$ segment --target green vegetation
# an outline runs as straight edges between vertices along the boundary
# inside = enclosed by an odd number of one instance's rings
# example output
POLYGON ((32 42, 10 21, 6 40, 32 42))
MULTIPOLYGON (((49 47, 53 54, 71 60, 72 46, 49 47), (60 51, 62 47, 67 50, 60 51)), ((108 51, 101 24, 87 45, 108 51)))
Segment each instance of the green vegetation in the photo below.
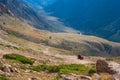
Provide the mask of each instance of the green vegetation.
POLYGON ((10 54, 5 54, 3 57, 7 59, 18 61, 24 64, 28 64, 32 65, 34 62, 34 61, 24 56, 17 54, 14 53, 10 54))
POLYGON ((80 64, 69 64, 67 65, 57 65, 59 66, 55 65, 53 66, 47 65, 43 65, 35 66, 31 66, 29 69, 40 72, 41 71, 46 71, 46 70, 51 73, 55 73, 64 74, 73 73, 78 74, 82 74, 86 75, 91 73, 95 73, 96 71, 94 68, 90 67, 80 64))
POLYGON ((1 46, 4 46, 4 44, 0 43, 1 46))
POLYGON ((60 79, 60 75, 55 78, 52 80, 65 80, 61 78, 60 79))
POLYGON ((4 76, 0 76, 0 80, 11 80, 9 79, 4 76))
POLYGON ((23 48, 10 45, 5 45, 7 44, 0 43, 0 46, 3 46, 7 48, 19 50, 23 51, 24 49, 23 48))
POLYGON ((1 69, 3 65, 0 60, 0 69, 1 69))
POLYGON ((45 44, 43 45, 48 45, 49 44, 49 40, 44 40, 41 42, 45 44))
POLYGON ((25 50, 22 48, 10 45, 5 45, 5 47, 18 50, 25 50))

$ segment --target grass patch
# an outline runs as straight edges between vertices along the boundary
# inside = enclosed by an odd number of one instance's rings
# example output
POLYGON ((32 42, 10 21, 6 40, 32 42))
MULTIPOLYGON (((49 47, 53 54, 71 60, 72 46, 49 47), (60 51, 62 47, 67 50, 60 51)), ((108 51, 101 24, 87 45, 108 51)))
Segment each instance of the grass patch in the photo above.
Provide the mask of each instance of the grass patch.
POLYGON ((3 46, 7 48, 19 50, 23 51, 24 49, 23 48, 10 45, 5 45, 7 44, 0 43, 0 46, 3 46))
POLYGON ((18 47, 10 45, 5 45, 5 47, 18 50, 22 50, 21 51, 25 49, 18 47))
POLYGON ((106 59, 109 61, 114 61, 120 64, 120 56, 116 57, 110 57, 106 59))
POLYGON ((11 80, 9 79, 4 76, 0 76, 0 80, 11 80))
POLYGON ((46 71, 46 70, 50 72, 51 73, 57 73, 64 74, 73 73, 78 74, 82 74, 86 75, 91 73, 95 73, 96 71, 94 68, 90 67, 80 64, 70 64, 66 65, 57 65, 59 66, 55 65, 53 66, 47 65, 43 65, 35 66, 31 66, 29 69, 40 72, 41 71, 46 71))
POLYGON ((10 54, 5 54, 3 57, 7 59, 18 61, 24 64, 28 64, 32 65, 34 62, 34 61, 24 56, 17 54, 14 53, 10 54))
POLYGON ((4 44, 0 43, 1 46, 4 46, 4 44))

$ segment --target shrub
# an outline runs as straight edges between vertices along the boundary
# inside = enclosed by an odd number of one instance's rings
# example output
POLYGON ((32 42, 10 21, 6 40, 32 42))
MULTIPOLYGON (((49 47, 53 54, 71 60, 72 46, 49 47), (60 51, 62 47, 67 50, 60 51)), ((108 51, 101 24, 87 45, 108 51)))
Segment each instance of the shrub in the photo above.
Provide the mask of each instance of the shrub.
POLYGON ((24 64, 28 64, 32 65, 34 62, 34 61, 24 56, 17 54, 13 53, 11 54, 6 54, 3 56, 4 58, 13 60, 18 61, 24 64))
POLYGON ((29 68, 32 70, 39 71, 37 72, 42 71, 48 70, 49 72, 53 72, 54 74, 54 72, 62 74, 74 73, 77 74, 83 74, 87 75, 87 74, 96 72, 96 70, 90 67, 87 67, 83 65, 79 64, 70 64, 66 65, 57 65, 59 66, 56 65, 52 66, 46 65, 32 66, 29 68))
POLYGON ((60 66, 46 66, 46 70, 48 70, 50 72, 59 72, 60 70, 60 66))
POLYGON ((18 50, 25 50, 22 48, 10 45, 5 45, 5 47, 9 48, 13 49, 11 48, 18 50))
POLYGON ((4 46, 4 44, 0 43, 1 46, 4 46))
POLYGON ((50 37, 49 35, 49 39, 52 39, 51 35, 50 37))
POLYGON ((0 80, 11 80, 9 79, 4 76, 0 76, 0 80))
POLYGON ((91 68, 89 71, 89 75, 90 74, 96 73, 96 69, 95 68, 91 68))
POLYGON ((0 60, 0 68, 1 70, 3 65, 0 60))

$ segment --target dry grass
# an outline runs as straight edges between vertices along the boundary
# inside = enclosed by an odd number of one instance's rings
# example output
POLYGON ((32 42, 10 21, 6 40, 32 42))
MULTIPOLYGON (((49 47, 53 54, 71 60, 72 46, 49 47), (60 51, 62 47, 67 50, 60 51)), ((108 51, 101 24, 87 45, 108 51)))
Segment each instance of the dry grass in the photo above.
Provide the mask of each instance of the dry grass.
POLYGON ((52 47, 48 50, 52 53, 55 54, 55 53, 67 55, 73 54, 73 53, 67 50, 60 49, 58 48, 54 48, 52 47))
MULTIPOLYGON (((99 75, 99 79, 102 80, 115 80, 115 78, 111 75, 107 73, 102 73, 99 75)), ((94 75, 93 74, 92 79, 94 80, 98 79, 98 77, 94 75)))
POLYGON ((115 80, 113 76, 107 73, 102 73, 100 74, 101 80, 115 80))
POLYGON ((120 56, 116 57, 109 58, 106 60, 110 61, 114 61, 120 64, 120 56))
POLYGON ((25 22, 21 22, 19 19, 10 17, 11 16, 5 15, 3 16, 1 16, 0 19, 0 24, 9 30, 17 32, 21 34, 24 34, 30 36, 34 38, 36 38, 44 40, 49 40, 54 43, 58 43, 62 41, 61 40, 65 39, 65 40, 74 42, 78 42, 83 44, 87 44, 83 41, 88 41, 88 40, 90 41, 99 43, 100 42, 104 43, 108 43, 112 45, 118 45, 118 43, 116 44, 117 43, 112 43, 104 39, 93 36, 89 36, 76 34, 70 33, 53 33, 46 31, 42 30, 38 30, 33 27, 32 27, 26 23, 25 22), (4 22, 7 24, 3 25, 3 23, 4 22), (49 37, 52 37, 50 40, 49 37))
POLYGON ((15 74, 13 75, 18 77, 12 77, 9 79, 14 80, 28 80, 30 78, 35 78, 39 80, 55 80, 53 79, 57 76, 56 75, 55 73, 48 74, 50 73, 41 72, 37 72, 29 73, 22 72, 22 73, 19 74, 21 75, 15 74))
POLYGON ((8 41, 16 44, 16 43, 21 46, 24 47, 31 48, 35 50, 41 51, 48 46, 54 47, 56 48, 51 48, 51 52, 52 51, 56 53, 70 54, 75 53, 80 53, 84 54, 84 53, 88 54, 92 52, 98 53, 99 52, 104 54, 105 51, 103 52, 96 47, 96 45, 94 46, 93 44, 98 44, 99 46, 103 46, 102 42, 103 43, 108 44, 112 46, 116 46, 120 45, 120 44, 116 43, 113 43, 108 41, 104 39, 99 38, 94 36, 90 36, 82 35, 71 33, 53 33, 48 31, 40 30, 37 29, 31 26, 26 23, 21 21, 18 19, 14 17, 11 17, 7 15, 2 15, 4 16, 0 16, 0 25, 1 25, 5 28, 4 30, 8 31, 9 34, 5 35, 3 34, 4 38, 5 37, 4 39, 8 41), (67 46, 64 48, 61 43, 64 43, 62 42, 66 43, 67 42, 68 43, 64 45, 67 46), (70 46, 70 50, 64 49, 67 47, 68 49, 70 46), (87 43, 90 42, 91 44, 87 43), (5 24, 2 23, 5 22, 5 24), (65 42, 63 41, 67 41, 65 42))

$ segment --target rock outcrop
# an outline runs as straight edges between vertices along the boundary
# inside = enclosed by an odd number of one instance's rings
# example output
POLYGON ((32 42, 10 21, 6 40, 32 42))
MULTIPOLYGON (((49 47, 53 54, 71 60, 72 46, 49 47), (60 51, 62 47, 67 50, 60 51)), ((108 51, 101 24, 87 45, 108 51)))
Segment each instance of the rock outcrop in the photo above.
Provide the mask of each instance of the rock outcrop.
POLYGON ((110 66, 108 62, 104 60, 98 60, 96 64, 97 73, 104 73, 115 74, 116 72, 116 70, 112 68, 115 66, 110 66))
POLYGON ((4 64, 1 68, 0 73, 0 75, 8 76, 12 76, 12 73, 19 73, 20 72, 17 68, 13 68, 12 66, 8 64, 4 64))
POLYGON ((96 64, 97 73, 108 73, 112 75, 113 75, 116 80, 120 80, 120 64, 117 63, 112 61, 98 60, 96 64))

